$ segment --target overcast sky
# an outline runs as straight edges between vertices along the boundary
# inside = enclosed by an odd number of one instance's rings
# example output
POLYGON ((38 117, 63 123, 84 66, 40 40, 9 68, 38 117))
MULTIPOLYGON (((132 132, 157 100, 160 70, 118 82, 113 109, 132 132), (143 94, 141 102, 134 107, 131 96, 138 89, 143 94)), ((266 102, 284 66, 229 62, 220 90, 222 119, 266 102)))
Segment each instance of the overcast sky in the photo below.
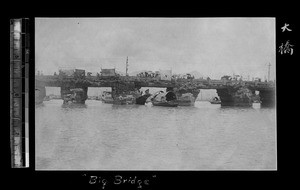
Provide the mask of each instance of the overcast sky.
POLYGON ((160 69, 172 69, 172 73, 185 73, 195 71, 214 79, 218 79, 224 75, 240 74, 246 77, 267 77, 269 63, 271 63, 271 79, 275 79, 275 18, 35 18, 35 48, 36 70, 42 70, 44 74, 52 74, 62 67, 68 66, 94 72, 99 72, 101 68, 114 68, 125 73, 126 56, 129 56, 129 72, 144 70, 156 71, 160 69))

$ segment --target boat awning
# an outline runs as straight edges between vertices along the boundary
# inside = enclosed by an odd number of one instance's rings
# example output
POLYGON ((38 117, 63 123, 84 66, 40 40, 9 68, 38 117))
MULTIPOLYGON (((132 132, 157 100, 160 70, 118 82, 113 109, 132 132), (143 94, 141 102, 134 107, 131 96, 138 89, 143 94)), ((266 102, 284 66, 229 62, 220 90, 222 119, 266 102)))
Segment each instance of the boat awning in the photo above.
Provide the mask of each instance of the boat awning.
POLYGON ((175 100, 177 99, 175 93, 170 91, 169 92, 161 93, 157 95, 154 99, 157 101, 158 101, 167 100, 165 101, 175 100))

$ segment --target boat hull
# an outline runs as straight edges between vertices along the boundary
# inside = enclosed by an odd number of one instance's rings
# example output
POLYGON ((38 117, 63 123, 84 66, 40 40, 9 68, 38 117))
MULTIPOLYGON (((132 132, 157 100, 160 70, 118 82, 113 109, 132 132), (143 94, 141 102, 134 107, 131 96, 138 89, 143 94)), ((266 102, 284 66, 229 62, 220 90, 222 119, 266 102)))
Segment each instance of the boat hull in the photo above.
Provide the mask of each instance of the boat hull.
POLYGON ((211 104, 221 104, 221 101, 210 101, 211 104))
POLYGON ((148 94, 146 95, 141 96, 137 98, 136 99, 136 104, 140 105, 144 105, 145 104, 147 99, 152 95, 148 94))
POLYGON ((154 101, 151 103, 155 106, 171 107, 176 107, 180 104, 177 102, 170 101, 166 102, 160 102, 154 101))

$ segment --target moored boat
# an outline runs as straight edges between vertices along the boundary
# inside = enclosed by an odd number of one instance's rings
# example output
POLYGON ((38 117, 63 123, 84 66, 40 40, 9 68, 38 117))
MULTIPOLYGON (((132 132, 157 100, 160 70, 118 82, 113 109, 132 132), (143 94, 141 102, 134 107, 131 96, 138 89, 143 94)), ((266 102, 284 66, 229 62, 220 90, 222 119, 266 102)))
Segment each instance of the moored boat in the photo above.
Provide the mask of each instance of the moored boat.
POLYGON ((104 91, 102 94, 101 99, 103 103, 112 104, 114 103, 114 101, 111 95, 111 92, 107 91, 104 91))
POLYGON ((148 88, 145 92, 145 94, 141 96, 136 97, 136 104, 140 105, 144 105, 146 102, 146 100, 152 95, 149 93, 149 89, 148 88))
POLYGON ((174 92, 170 91, 165 93, 160 93, 153 97, 152 102, 153 105, 156 106, 173 107, 177 107, 179 104, 177 100, 177 98, 174 92))
POLYGON ((74 88, 76 89, 70 89, 70 93, 64 95, 63 98, 63 104, 69 104, 73 103, 84 104, 86 99, 84 95, 84 93, 83 89, 79 88, 74 88))
POLYGON ((161 93, 165 93, 163 91, 160 91, 156 92, 147 98, 145 103, 147 103, 152 102, 157 95, 161 93))
POLYGON ((137 98, 136 99, 136 104, 143 105, 145 104, 147 99, 152 95, 150 94, 146 94, 141 96, 137 98))
POLYGON ((112 97, 112 93, 107 91, 104 91, 102 95, 101 99, 103 103, 112 104, 124 105, 127 104, 135 104, 136 100, 134 96, 132 95, 127 95, 129 94, 125 95, 125 94, 114 98, 112 97))
POLYGON ((220 101, 218 97, 214 97, 213 99, 209 101, 211 104, 221 104, 221 99, 220 101))
POLYGON ((114 104, 122 104, 120 105, 129 104, 135 104, 136 102, 136 100, 134 96, 132 95, 125 95, 117 97, 116 97, 114 101, 114 104))

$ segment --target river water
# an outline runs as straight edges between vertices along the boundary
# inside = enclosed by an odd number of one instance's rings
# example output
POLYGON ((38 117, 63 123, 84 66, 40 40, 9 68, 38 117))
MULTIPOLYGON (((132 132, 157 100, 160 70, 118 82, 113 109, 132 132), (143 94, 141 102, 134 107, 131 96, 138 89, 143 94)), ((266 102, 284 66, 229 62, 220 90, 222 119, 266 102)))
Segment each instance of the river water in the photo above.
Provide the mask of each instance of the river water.
POLYGON ((35 133, 36 170, 162 170, 244 170, 277 169, 276 140, 276 109, 266 108, 260 108, 259 104, 249 108, 223 108, 219 105, 213 105, 208 102, 196 101, 195 107, 179 107, 175 108, 157 107, 150 105, 119 105, 105 104, 100 101, 92 100, 87 100, 84 106, 62 107, 62 100, 51 100, 35 107, 36 124, 35 133))

